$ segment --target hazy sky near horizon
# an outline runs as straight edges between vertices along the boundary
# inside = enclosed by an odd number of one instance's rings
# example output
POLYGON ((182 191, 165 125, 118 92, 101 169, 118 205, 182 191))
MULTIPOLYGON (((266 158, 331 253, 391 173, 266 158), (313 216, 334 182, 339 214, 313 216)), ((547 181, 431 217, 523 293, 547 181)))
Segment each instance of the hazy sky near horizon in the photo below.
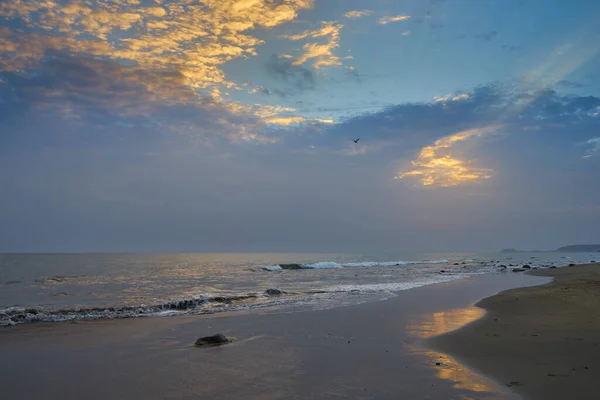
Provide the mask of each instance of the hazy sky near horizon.
POLYGON ((275 252, 488 251, 507 247, 545 249, 570 244, 600 242, 600 2, 593 0, 192 0, 6 0, 0 6, 0 251, 38 251, 275 252))

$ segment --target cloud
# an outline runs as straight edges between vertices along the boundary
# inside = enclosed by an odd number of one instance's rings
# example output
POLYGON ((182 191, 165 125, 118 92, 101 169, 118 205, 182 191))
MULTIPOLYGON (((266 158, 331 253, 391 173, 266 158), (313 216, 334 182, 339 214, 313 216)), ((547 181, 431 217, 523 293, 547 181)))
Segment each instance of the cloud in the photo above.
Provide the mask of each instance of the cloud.
POLYGON ((457 101, 466 100, 470 98, 470 95, 467 93, 462 93, 460 94, 450 94, 443 96, 438 97, 438 96, 434 97, 434 101, 438 103, 440 103, 448 101, 457 101))
POLYGON ((566 80, 562 80, 556 83, 559 86, 575 88, 581 88, 585 87, 585 85, 577 82, 566 80))
POLYGON ((399 15, 397 16, 387 16, 382 18, 378 20, 378 23, 383 25, 394 22, 397 22, 410 19, 411 17, 407 15, 399 15))
POLYGON ((274 117, 266 118, 262 121, 267 124, 277 125, 284 126, 296 126, 302 124, 312 124, 314 125, 331 124, 335 123, 333 119, 311 118, 306 118, 298 116, 278 116, 274 117))
POLYGON ((149 125, 160 127, 165 132, 177 133, 207 141, 217 141, 221 140, 274 142, 279 140, 268 135, 264 125, 277 123, 277 116, 282 113, 294 112, 294 108, 256 104, 248 105, 223 100, 218 91, 205 95, 200 95, 187 85, 185 77, 175 71, 162 71, 151 73, 136 66, 125 66, 109 61, 76 57, 64 54, 55 54, 40 63, 33 76, 11 73, 4 73, 5 84, 0 85, 0 98, 9 99, 9 105, 0 109, 0 118, 10 119, 21 113, 21 118, 61 118, 67 121, 95 126, 108 126, 114 123, 123 122, 142 131, 149 125))
POLYGON ((373 11, 369 10, 359 10, 361 11, 356 10, 354 11, 350 11, 345 13, 344 15, 346 18, 353 19, 362 18, 360 17, 371 15, 373 11))
POLYGON ((589 158, 600 152, 600 137, 596 137, 588 140, 584 143, 590 148, 585 152, 584 158, 589 158))
POLYGON ((343 64, 341 58, 333 54, 334 49, 339 48, 340 31, 345 25, 332 22, 323 21, 320 29, 312 30, 307 30, 299 34, 284 36, 287 39, 295 41, 307 39, 325 39, 324 41, 318 42, 307 43, 302 47, 303 53, 297 59, 292 62, 292 66, 299 66, 313 59, 313 67, 317 69, 326 66, 340 66, 343 64))
POLYGON ((459 132, 435 141, 433 145, 424 147, 419 154, 416 160, 411 162, 412 165, 410 169, 402 173, 397 177, 400 179, 415 177, 419 179, 422 185, 427 186, 433 186, 448 187, 468 183, 478 182, 492 178, 492 170, 474 166, 474 161, 462 160, 452 154, 454 148, 459 144, 490 133, 496 131, 496 127, 491 128, 477 128, 459 132))
MULTIPOLYGON (((10 74, 12 80, 31 75, 35 79, 21 79, 19 84, 31 91, 36 91, 40 99, 29 98, 38 108, 60 108, 63 116, 73 119, 92 114, 93 105, 99 109, 94 114, 129 115, 146 115, 160 104, 170 107, 177 105, 203 109, 215 107, 251 120, 249 130, 255 131, 255 120, 266 116, 271 118, 278 108, 253 103, 243 104, 227 99, 226 90, 244 90, 228 79, 221 67, 228 61, 257 55, 257 49, 264 41, 252 33, 257 28, 272 28, 295 19, 299 11, 312 7, 312 0, 284 0, 276 2, 268 0, 232 0, 193 2, 182 0, 148 6, 147 2, 120 0, 108 2, 96 2, 31 0, 26 2, 5 2, 0 4, 0 16, 7 24, 0 28, 0 75, 10 74), (40 76, 57 82, 57 87, 49 87, 40 76), (101 74, 113 78, 113 82, 100 79, 101 74), (85 78, 76 75, 84 72, 91 74, 85 78), (132 94, 141 96, 138 101, 132 94)), ((313 86, 312 74, 301 66, 290 66, 278 75, 302 90, 313 86)), ((307 48, 306 59, 314 58, 316 67, 338 63, 338 58, 324 51, 320 57, 310 53, 319 52, 318 48, 307 48)), ((332 32, 322 34, 331 37, 330 49, 338 46, 339 33, 332 32)), ((233 129, 240 131, 242 125, 232 124, 233 129)))
POLYGON ((287 84, 292 86, 300 91, 314 88, 315 83, 313 73, 312 71, 299 65, 295 65, 290 59, 273 55, 266 64, 265 67, 268 75, 273 78, 284 82, 287 84))
POLYGON ((495 38, 498 34, 498 32, 496 31, 490 31, 490 32, 478 34, 473 37, 476 39, 481 40, 487 42, 488 42, 495 38))
MULTIPOLYGON (((329 124, 308 121, 287 125, 263 123, 268 118, 295 116, 291 110, 262 107, 261 117, 253 117, 255 110, 231 112, 229 106, 218 102, 220 95, 197 96, 203 107, 183 103, 167 105, 150 93, 147 84, 136 84, 146 71, 102 60, 109 65, 94 65, 100 61, 56 56, 34 74, 5 73, 0 88, 0 98, 9 101, 0 107, 2 130, 0 150, 0 171, 6 183, 3 218, 14 225, 4 242, 5 248, 28 242, 32 226, 47 227, 45 235, 54 240, 58 231, 62 236, 54 242, 42 239, 46 250, 65 250, 63 243, 70 243, 68 250, 157 250, 196 251, 199 239, 210 250, 219 243, 231 243, 231 232, 238 232, 232 246, 250 251, 262 246, 277 252, 287 242, 293 252, 295 242, 306 243, 305 252, 336 235, 333 229, 316 232, 314 225, 344 227, 353 234, 335 241, 339 245, 386 242, 392 250, 400 237, 413 245, 459 239, 470 245, 473 239, 461 237, 494 225, 494 236, 504 228, 506 237, 517 240, 562 226, 579 233, 583 222, 591 235, 599 223, 583 211, 556 222, 556 215, 540 214, 539 203, 546 208, 573 206, 577 209, 598 198, 597 156, 582 160, 588 141, 599 136, 600 118, 592 116, 600 105, 598 97, 566 96, 545 87, 524 86, 513 82, 484 86, 450 95, 448 101, 398 104, 329 124), (38 110, 44 98, 37 89, 57 89, 74 81, 77 89, 63 91, 53 104, 67 103, 78 115, 88 115, 84 124, 57 116, 57 109, 38 110), (122 111, 111 105, 113 88, 115 95, 144 103, 144 114, 122 117, 122 111), (275 234, 289 225, 289 209, 299 210, 293 238, 282 239, 275 234), (104 99, 88 98, 85 85, 102 88, 104 99), (99 244, 97 238, 126 230, 122 237, 99 244), (394 181, 390 178, 415 169, 423 173, 394 181), (501 125, 502 129, 479 134, 466 132, 501 125), (431 171, 434 183, 421 190, 423 180, 431 171), (440 172, 428 164, 440 158, 445 170, 440 172), (355 239, 357 222, 363 228, 360 240, 355 239), (461 94, 469 94, 469 99, 450 101, 461 94), (149 232, 159 237, 138 239, 149 232), (555 226, 543 225, 546 220, 555 221, 555 226), (361 137, 358 147, 351 139, 361 137), (21 179, 10 177, 17 170, 21 179), (163 207, 174 200, 176 207, 163 207), (352 201, 339 202, 340 196, 352 201)), ((180 90, 181 77, 172 76, 168 90, 180 90)), ((495 236, 487 241, 488 248, 496 247, 500 238, 495 236)))
POLYGON ((275 95, 279 96, 283 98, 287 97, 290 93, 287 92, 276 88, 271 89, 269 88, 261 88, 263 89, 256 89, 263 94, 268 95, 275 95))
MULTIPOLYGON (((301 130, 303 138, 308 138, 322 151, 326 149, 339 153, 340 142, 345 145, 360 135, 362 144, 372 146, 368 156, 376 156, 380 159, 395 158, 401 167, 389 175, 400 177, 406 182, 416 179, 419 185, 426 185, 430 187, 448 187, 487 181, 493 182, 495 177, 505 172, 498 173, 499 164, 506 168, 514 168, 503 160, 496 160, 498 148, 503 146, 506 158, 519 150, 522 142, 552 145, 562 149, 572 149, 575 158, 582 156, 577 147, 598 135, 597 131, 600 127, 600 98, 592 97, 564 96, 545 86, 506 83, 482 86, 471 91, 445 95, 426 103, 410 103, 391 106, 375 113, 365 113, 333 125, 324 132, 301 130), (493 149, 488 145, 492 139, 495 145, 493 149)), ((531 152, 523 152, 524 161, 533 159, 531 152)))
POLYGON ((26 2, 5 2, 0 5, 0 17, 4 17, 10 25, 23 26, 18 29, 0 28, 0 50, 6 54, 0 63, 0 71, 15 71, 25 69, 35 69, 48 51, 55 51, 82 56, 100 57, 136 66, 154 75, 168 71, 174 71, 184 78, 185 86, 196 89, 210 89, 216 86, 234 87, 233 83, 228 81, 220 66, 233 59, 257 55, 256 47, 264 42, 249 32, 256 28, 271 28, 295 19, 300 10, 312 7, 312 0, 285 0, 278 2, 263 0, 241 1, 230 0, 197 2, 175 1, 149 7, 144 2, 120 0, 108 2, 93 2, 94 6, 74 0, 59 3, 43 0, 33 0, 26 2))
POLYGON ((305 118, 297 116, 293 116, 287 117, 280 116, 278 117, 274 117, 266 118, 264 119, 265 123, 270 124, 282 125, 286 126, 300 123, 305 121, 305 118))

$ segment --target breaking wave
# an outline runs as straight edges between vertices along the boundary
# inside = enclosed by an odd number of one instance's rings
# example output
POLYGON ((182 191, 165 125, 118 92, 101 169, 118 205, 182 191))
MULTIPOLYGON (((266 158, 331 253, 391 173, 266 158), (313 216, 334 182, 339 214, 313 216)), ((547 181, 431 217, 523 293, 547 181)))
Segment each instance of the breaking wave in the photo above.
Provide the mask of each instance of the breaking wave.
POLYGON ((17 324, 31 322, 59 322, 77 320, 115 319, 151 316, 161 316, 191 314, 206 314, 233 309, 233 306, 238 306, 255 301, 263 300, 262 307, 271 299, 288 293, 278 289, 268 289, 263 293, 252 293, 244 295, 234 296, 199 297, 165 302, 161 304, 117 307, 74 308, 70 309, 48 310, 41 308, 20 308, 14 307, 0 311, 0 326, 11 326, 17 324))
POLYGON ((330 286, 327 291, 348 292, 375 293, 380 292, 394 292, 416 288, 436 283, 442 283, 465 278, 468 275, 462 274, 456 274, 454 275, 446 275, 437 277, 434 279, 419 280, 415 281, 365 284, 330 286))
POLYGON ((442 264, 449 263, 449 260, 443 259, 444 260, 406 261, 397 261, 375 262, 342 263, 344 264, 333 262, 322 262, 302 264, 282 264, 258 267, 260 269, 267 271, 292 270, 309 269, 337 269, 355 267, 379 267, 394 266, 411 265, 442 264))

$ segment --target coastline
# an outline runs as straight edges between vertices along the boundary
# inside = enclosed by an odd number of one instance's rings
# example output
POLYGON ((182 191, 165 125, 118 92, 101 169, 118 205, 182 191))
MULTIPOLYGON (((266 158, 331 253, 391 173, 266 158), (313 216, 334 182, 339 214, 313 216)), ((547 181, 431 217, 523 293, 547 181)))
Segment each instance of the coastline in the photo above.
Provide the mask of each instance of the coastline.
POLYGON ((102 399, 106 398, 191 399, 203 398, 284 399, 332 399, 345 398, 368 399, 425 398, 435 399, 482 398, 499 400, 516 397, 506 388, 471 371, 452 358, 420 346, 423 338, 448 331, 480 317, 472 304, 479 299, 510 288, 539 284, 543 278, 509 273, 496 275, 484 275, 402 291, 391 299, 319 311, 283 313, 246 313, 200 316, 19 325, 0 331, 0 353, 4 354, 0 368, 0 382, 5 399, 102 399), (220 332, 236 339, 232 344, 216 348, 194 349, 193 344, 197 337, 220 332))
POLYGON ((600 357, 600 263, 561 268, 530 271, 530 275, 554 278, 550 283, 532 287, 511 289, 479 301, 476 306, 487 311, 483 317, 459 329, 428 339, 426 346, 457 358, 493 379, 532 400, 549 400, 571 398, 577 392, 577 399, 600 399, 600 384, 597 379, 600 368, 597 363, 600 357))

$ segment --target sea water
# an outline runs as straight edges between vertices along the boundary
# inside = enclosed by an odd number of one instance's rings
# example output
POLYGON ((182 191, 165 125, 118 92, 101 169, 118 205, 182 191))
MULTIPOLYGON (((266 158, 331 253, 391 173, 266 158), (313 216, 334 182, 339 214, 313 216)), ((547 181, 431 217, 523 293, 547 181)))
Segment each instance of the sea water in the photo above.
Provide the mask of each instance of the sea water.
POLYGON ((331 307, 384 299, 399 291, 485 273, 512 273, 510 269, 527 264, 533 268, 557 267, 600 260, 600 253, 519 252, 486 254, 465 253, 393 254, 364 255, 358 254, 0 254, 0 327, 26 322, 198 314, 237 310, 299 310, 331 307))

